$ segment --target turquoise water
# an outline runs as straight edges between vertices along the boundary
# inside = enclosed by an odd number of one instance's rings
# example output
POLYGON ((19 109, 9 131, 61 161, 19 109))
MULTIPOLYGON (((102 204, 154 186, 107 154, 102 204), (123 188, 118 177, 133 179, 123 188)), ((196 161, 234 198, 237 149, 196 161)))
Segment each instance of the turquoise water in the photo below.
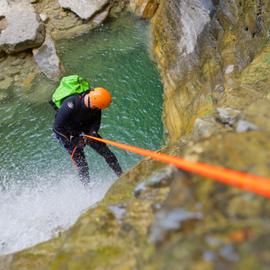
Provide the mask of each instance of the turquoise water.
MULTIPOLYGON (((115 140, 151 149, 159 149, 163 143, 163 130, 161 121, 162 99, 162 89, 156 68, 149 57, 147 39, 148 24, 143 21, 138 21, 131 17, 125 16, 119 20, 106 25, 91 33, 75 39, 57 44, 57 49, 65 70, 65 74, 79 74, 88 79, 92 86, 102 86, 108 88, 113 93, 113 102, 110 108, 103 112, 102 126, 100 132, 104 138, 115 140)), ((64 170, 74 175, 74 170, 70 166, 70 161, 68 156, 51 137, 51 128, 55 114, 47 102, 54 85, 42 78, 37 79, 29 94, 16 89, 14 95, 0 107, 1 119, 1 146, 0 150, 1 160, 1 175, 8 181, 30 181, 28 177, 35 178, 36 174, 53 173, 59 174, 64 170), (41 95, 41 100, 37 101, 41 95)), ((93 180, 95 175, 102 169, 103 173, 113 175, 101 158, 90 149, 86 150, 93 180)), ((126 170, 136 163, 142 157, 114 149, 122 166, 126 170)))
MULTIPOLYGON (((86 154, 89 162, 92 185, 91 190, 85 190, 79 181, 68 155, 52 137, 52 126, 54 118, 54 112, 48 103, 52 91, 56 85, 40 75, 35 81, 31 89, 10 89, 9 98, 0 104, 0 125, 1 129, 0 168, 0 254, 20 249, 51 237, 56 228, 66 228, 73 223, 82 211, 101 198, 112 183, 117 178, 101 157, 88 147, 86 154)), ((148 47, 148 24, 144 21, 140 21, 130 16, 126 15, 116 21, 112 21, 88 34, 71 40, 57 43, 57 50, 65 71, 65 75, 78 74, 88 79, 92 86, 102 86, 107 88, 113 93, 113 103, 109 109, 104 110, 101 131, 101 135, 106 138, 154 150, 159 149, 163 144, 163 129, 161 120, 162 102, 162 88, 157 71, 149 56, 148 47)), ((142 157, 113 148, 123 169, 127 170, 138 162, 142 157)))

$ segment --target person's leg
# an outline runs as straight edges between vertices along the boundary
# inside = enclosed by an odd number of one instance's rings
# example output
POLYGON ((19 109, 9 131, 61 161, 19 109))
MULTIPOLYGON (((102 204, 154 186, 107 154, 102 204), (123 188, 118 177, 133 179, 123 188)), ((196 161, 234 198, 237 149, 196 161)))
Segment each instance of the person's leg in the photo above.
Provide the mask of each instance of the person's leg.
MULTIPOLYGON (((105 143, 100 142, 92 140, 90 140, 86 143, 98 153, 103 156, 109 166, 113 169, 117 176, 119 176, 122 174, 122 170, 117 159, 115 155, 108 147, 105 143)), ((98 136, 96 137, 100 137, 100 138, 102 137, 98 136)))
POLYGON ((83 149, 84 148, 74 148, 72 153, 71 156, 74 166, 77 168, 80 179, 83 184, 86 185, 90 183, 90 179, 89 172, 88 163, 87 163, 83 149))
POLYGON ((87 184, 90 182, 89 170, 87 161, 82 147, 73 147, 75 146, 60 136, 56 134, 56 137, 59 142, 66 150, 70 155, 73 163, 78 172, 81 182, 86 185, 87 184))

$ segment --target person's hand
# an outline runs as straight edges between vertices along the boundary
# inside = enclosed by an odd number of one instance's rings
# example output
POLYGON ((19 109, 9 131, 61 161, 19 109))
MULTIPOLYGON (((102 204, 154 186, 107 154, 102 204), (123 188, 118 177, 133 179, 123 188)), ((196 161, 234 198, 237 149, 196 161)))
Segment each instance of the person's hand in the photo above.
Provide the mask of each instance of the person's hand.
POLYGON ((98 137, 98 135, 96 131, 91 131, 90 134, 90 136, 97 137, 98 137))
POLYGON ((77 147, 82 147, 80 148, 85 147, 86 143, 86 141, 84 137, 80 137, 79 140, 77 147))
POLYGON ((71 136, 70 139, 70 141, 74 146, 79 147, 84 147, 86 143, 85 144, 85 140, 84 137, 78 136, 71 136))

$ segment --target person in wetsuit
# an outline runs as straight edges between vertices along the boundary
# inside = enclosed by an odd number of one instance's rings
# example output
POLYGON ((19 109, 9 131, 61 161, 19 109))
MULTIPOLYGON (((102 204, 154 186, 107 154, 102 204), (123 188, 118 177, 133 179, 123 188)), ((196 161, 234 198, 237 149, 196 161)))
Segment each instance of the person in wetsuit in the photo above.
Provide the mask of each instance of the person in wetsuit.
POLYGON ((83 94, 77 94, 67 97, 63 102, 56 115, 53 130, 58 140, 64 147, 70 155, 78 171, 80 179, 84 184, 88 184, 90 180, 88 164, 84 152, 84 148, 86 144, 92 148, 105 159, 108 165, 113 169, 117 176, 122 175, 122 170, 115 155, 108 147, 105 143, 92 140, 85 141, 81 134, 86 134, 101 138, 98 132, 100 127, 102 110, 110 106, 112 98, 108 90, 98 87, 100 88, 95 88, 83 94))

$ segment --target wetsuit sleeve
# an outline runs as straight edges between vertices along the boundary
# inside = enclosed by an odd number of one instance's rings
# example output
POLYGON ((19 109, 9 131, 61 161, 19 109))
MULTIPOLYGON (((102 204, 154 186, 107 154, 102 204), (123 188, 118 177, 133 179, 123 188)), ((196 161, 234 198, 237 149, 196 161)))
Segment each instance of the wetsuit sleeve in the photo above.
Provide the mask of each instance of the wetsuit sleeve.
POLYGON ((69 124, 75 112, 75 103, 72 101, 65 101, 60 108, 57 113, 54 124, 53 129, 55 133, 56 133, 67 140, 69 140, 70 135, 69 124))

